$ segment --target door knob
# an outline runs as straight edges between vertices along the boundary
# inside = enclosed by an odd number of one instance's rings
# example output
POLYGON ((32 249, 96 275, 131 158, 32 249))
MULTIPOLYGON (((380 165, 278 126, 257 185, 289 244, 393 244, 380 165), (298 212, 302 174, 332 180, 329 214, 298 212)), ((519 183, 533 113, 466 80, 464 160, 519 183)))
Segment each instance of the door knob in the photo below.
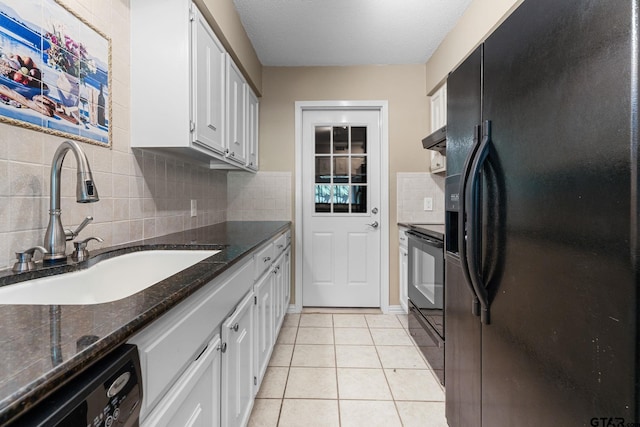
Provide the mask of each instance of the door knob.
POLYGON ((378 228, 379 224, 377 221, 372 222, 374 223, 368 224, 367 225, 374 228, 378 228))
POLYGON ((376 208, 374 207, 371 212, 374 214, 377 214, 378 212, 378 208, 376 208))

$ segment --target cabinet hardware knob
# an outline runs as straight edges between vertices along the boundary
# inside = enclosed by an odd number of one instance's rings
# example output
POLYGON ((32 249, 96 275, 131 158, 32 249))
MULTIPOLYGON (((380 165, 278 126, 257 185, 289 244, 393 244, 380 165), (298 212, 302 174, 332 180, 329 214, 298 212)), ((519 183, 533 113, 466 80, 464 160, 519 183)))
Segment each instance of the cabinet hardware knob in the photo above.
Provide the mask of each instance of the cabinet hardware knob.
POLYGON ((236 332, 239 330, 239 324, 237 323, 231 328, 236 332))
POLYGON ((264 260, 265 263, 271 260, 271 257, 265 257, 264 260))
POLYGON ((223 353, 225 353, 227 348, 227 344, 225 341, 219 348, 219 350, 223 353))

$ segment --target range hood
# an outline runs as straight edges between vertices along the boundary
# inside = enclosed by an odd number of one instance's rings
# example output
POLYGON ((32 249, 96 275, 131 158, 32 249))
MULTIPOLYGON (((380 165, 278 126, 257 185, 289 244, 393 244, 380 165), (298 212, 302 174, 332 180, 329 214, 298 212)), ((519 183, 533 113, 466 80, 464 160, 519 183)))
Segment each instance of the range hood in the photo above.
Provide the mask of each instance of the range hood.
POLYGON ((435 131, 431 134, 423 139, 422 140, 422 144, 424 149, 428 149, 437 151, 444 155, 446 154, 446 125, 441 128, 435 131))

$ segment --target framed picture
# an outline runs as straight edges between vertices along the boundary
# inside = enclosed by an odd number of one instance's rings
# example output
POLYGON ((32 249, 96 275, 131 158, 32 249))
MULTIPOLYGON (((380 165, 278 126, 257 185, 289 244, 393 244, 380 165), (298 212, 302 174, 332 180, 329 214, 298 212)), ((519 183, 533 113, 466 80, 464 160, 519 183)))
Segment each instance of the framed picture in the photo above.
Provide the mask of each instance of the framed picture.
POLYGON ((111 146, 111 42, 109 38, 56 0, 0 0, 0 121, 64 137, 107 147, 111 146))

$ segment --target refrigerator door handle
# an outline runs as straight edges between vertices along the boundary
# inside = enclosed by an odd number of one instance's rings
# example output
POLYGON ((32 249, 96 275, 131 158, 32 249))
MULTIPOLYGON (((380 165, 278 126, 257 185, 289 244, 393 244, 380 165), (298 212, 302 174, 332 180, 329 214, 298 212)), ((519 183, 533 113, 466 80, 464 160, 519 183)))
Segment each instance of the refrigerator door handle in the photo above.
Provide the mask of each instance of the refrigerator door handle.
POLYGON ((458 243, 460 260, 465 281, 473 296, 472 303, 472 313, 478 317, 480 314, 480 304, 470 276, 469 267, 467 260, 467 244, 466 221, 466 188, 473 161, 478 151, 482 127, 478 125, 474 129, 474 133, 473 144, 465 161, 464 167, 462 172, 460 186, 459 210, 458 223, 458 243))
POLYGON ((470 278, 480 303, 481 311, 481 321, 485 324, 490 324, 490 312, 488 292, 482 278, 480 253, 481 243, 481 226, 480 222, 481 212, 481 193, 482 191, 480 174, 487 158, 491 147, 491 122, 487 120, 483 122, 482 133, 482 140, 478 149, 478 153, 473 160, 469 177, 465 191, 465 203, 469 213, 468 218, 466 259, 468 263, 470 278))

